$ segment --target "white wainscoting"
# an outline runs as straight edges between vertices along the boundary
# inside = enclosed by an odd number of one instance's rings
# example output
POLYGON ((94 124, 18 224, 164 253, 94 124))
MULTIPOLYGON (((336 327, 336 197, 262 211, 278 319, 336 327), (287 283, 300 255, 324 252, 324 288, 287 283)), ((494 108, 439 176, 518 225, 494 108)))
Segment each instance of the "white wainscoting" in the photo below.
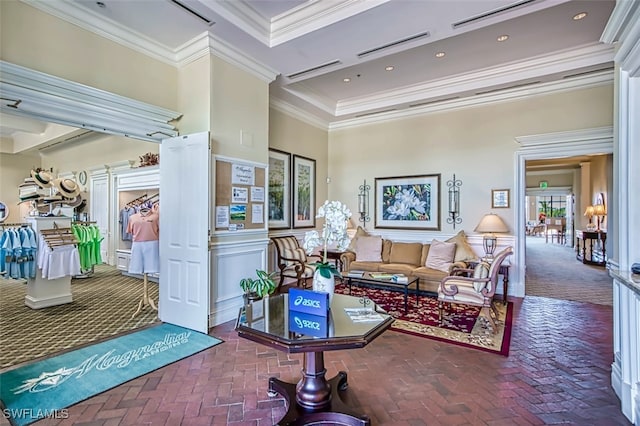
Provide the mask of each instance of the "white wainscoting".
POLYGON ((612 386, 621 402, 621 409, 625 416, 635 425, 640 425, 640 359, 638 355, 640 351, 640 280, 629 273, 621 273, 611 269, 610 273, 613 278, 614 312, 613 324, 614 336, 614 358, 611 375, 612 386))
POLYGON ((267 261, 267 256, 269 241, 263 237, 255 240, 233 241, 226 241, 213 244, 210 254, 210 271, 211 279, 209 327, 212 327, 231 320, 235 320, 243 303, 243 294, 238 282, 243 278, 250 277, 255 278, 257 269, 268 270, 267 261))

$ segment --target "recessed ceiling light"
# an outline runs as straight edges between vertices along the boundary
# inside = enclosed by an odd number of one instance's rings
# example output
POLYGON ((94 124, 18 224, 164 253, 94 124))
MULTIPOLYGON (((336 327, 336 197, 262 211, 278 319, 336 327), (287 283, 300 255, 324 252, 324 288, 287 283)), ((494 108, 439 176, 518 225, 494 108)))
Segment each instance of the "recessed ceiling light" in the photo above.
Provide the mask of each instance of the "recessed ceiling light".
POLYGON ((499 42, 503 42, 507 40, 509 37, 509 36, 505 34, 506 35, 501 35, 497 37, 497 41, 499 42))
POLYGON ((445 52, 437 52, 435 55, 436 58, 441 58, 445 56, 445 52))
POLYGON ((390 71, 394 70, 394 66, 386 66, 385 69, 386 71, 390 71))
POLYGON ((584 19, 587 15, 587 13, 586 12, 582 12, 573 16, 572 20, 576 21, 584 19))
POLYGON ((349 78, 343 78, 343 82, 346 83, 348 83, 352 80, 349 78))

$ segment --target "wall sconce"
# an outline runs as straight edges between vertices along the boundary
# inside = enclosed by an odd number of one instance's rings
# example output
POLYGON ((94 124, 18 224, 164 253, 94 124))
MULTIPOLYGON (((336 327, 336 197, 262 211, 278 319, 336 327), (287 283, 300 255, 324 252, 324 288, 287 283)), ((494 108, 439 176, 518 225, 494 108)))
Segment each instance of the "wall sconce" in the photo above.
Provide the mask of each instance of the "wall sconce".
POLYGON ((447 182, 449 199, 449 206, 448 210, 449 216, 447 219, 447 223, 451 223, 454 230, 456 224, 460 224, 463 220, 459 217, 460 211, 460 202, 459 198, 460 194, 460 189, 459 189, 462 184, 461 180, 456 180, 455 174, 453 174, 453 179, 447 182))
POLYGON ((365 178, 363 185, 359 185, 358 202, 358 212, 360 215, 359 221, 365 223, 371 220, 368 214, 369 196, 369 192, 371 188, 366 182, 365 178))

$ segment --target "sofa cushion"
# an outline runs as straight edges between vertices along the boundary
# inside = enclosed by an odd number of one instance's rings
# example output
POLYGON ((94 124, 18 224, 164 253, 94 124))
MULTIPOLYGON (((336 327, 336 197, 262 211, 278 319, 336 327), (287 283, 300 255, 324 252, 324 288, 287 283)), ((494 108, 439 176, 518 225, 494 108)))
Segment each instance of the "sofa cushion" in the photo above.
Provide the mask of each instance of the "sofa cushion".
POLYGON ((455 253, 456 245, 455 243, 445 242, 434 239, 431 244, 430 247, 425 265, 427 267, 449 273, 448 272, 453 261, 455 253))
POLYGON ((358 270, 372 272, 378 272, 380 267, 383 264, 380 262, 374 262, 360 261, 356 260, 351 262, 349 266, 349 270, 358 270))
POLYGON ((468 242, 464 230, 461 230, 460 232, 450 239, 446 240, 448 242, 452 242, 456 244, 456 248, 454 258, 454 262, 461 261, 467 261, 476 260, 478 257, 468 242))
POLYGON ((382 262, 387 263, 391 262, 390 261, 390 254, 392 247, 394 243, 390 240, 383 240, 382 253, 382 262))
POLYGON ((398 263, 414 265, 416 267, 421 266, 420 261, 423 243, 418 243, 393 242, 391 249, 389 260, 389 263, 398 263))
POLYGON ((356 259, 359 261, 382 261, 381 253, 382 251, 382 238, 379 236, 361 236, 356 240, 355 245, 356 259))
POLYGON ((411 265, 402 263, 382 263, 379 267, 379 271, 382 272, 397 274, 404 274, 408 276, 411 276, 414 269, 415 269, 415 265, 411 265))
POLYGON ((445 272, 427 267, 423 266, 413 270, 412 275, 416 276, 424 280, 435 281, 440 282, 444 277, 448 276, 448 272, 445 272))

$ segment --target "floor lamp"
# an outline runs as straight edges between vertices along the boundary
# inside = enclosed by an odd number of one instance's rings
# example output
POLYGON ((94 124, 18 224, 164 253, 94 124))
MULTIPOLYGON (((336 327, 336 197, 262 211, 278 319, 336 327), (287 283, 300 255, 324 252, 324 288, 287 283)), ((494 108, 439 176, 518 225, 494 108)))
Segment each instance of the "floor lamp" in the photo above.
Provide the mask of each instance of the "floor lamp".
POLYGON ((483 217, 475 229, 475 232, 482 233, 484 234, 483 239, 483 245, 485 253, 484 259, 488 260, 492 260, 497 244, 497 238, 495 233, 505 233, 509 231, 508 227, 500 217, 497 214, 491 213, 483 216, 483 217))

